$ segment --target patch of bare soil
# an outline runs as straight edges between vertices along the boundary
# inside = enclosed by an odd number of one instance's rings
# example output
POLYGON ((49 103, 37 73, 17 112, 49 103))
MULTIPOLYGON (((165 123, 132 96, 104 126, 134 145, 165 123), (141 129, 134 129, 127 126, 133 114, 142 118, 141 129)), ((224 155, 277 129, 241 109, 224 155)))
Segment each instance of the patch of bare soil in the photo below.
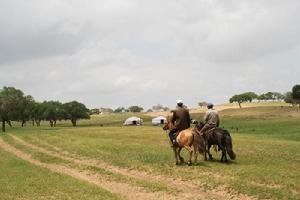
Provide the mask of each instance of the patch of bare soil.
MULTIPOLYGON (((115 173, 127 176, 146 181, 153 181, 163 183, 168 186, 172 188, 180 189, 182 191, 177 196, 181 198, 196 199, 202 199, 206 198, 211 199, 254 199, 254 198, 244 195, 240 194, 234 194, 222 188, 207 192, 200 188, 202 186, 194 182, 189 182, 176 178, 167 177, 162 175, 158 175, 147 172, 143 172, 130 169, 123 168, 117 167, 107 163, 102 162, 98 160, 81 157, 77 155, 70 154, 69 152, 63 151, 59 152, 59 153, 48 150, 29 143, 16 136, 11 135, 17 142, 34 150, 52 156, 56 157, 73 162, 80 165, 91 166, 105 169, 115 173)), ((61 150, 61 149, 51 144, 51 148, 61 150)))

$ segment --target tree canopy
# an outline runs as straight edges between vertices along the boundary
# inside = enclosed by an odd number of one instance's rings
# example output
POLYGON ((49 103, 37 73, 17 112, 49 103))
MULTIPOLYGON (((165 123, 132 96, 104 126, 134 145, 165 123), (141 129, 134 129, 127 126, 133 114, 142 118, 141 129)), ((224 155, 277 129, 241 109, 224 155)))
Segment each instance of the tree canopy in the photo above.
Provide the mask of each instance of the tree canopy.
POLYGON ((241 103, 246 102, 251 102, 255 99, 257 98, 257 94, 256 94, 253 92, 247 92, 245 93, 239 94, 232 96, 229 100, 230 103, 236 102, 238 103, 240 108, 241 108, 241 103))
POLYGON ((300 102, 300 85, 295 85, 294 87, 293 85, 292 92, 292 96, 294 100, 295 98, 295 100, 300 102))
POLYGON ((5 123, 8 122, 9 124, 10 120, 17 120, 21 111, 21 107, 23 102, 24 96, 23 92, 20 90, 13 87, 3 87, 2 91, 1 89, 0 92, 0 118, 2 122, 2 131, 5 132, 5 123))
POLYGON ((39 126, 41 121, 44 120, 49 121, 50 126, 55 126, 58 119, 59 120, 71 120, 73 126, 76 126, 76 121, 79 119, 89 119, 89 110, 85 106, 85 105, 76 101, 72 101, 64 104, 58 101, 45 101, 41 103, 35 101, 33 97, 29 95, 25 96, 22 91, 13 87, 3 87, 3 89, 0 89, 0 119, 2 123, 2 130, 4 133, 6 129, 5 127, 6 123, 11 125, 10 121, 21 121, 21 125, 24 126, 27 121, 31 120, 33 125, 39 126))
POLYGON ((89 109, 87 109, 85 105, 76 101, 71 101, 73 102, 66 103, 62 105, 62 106, 64 113, 64 119, 72 120, 71 121, 72 125, 75 126, 76 126, 77 120, 80 119, 88 119, 90 118, 89 113, 89 109))
POLYGON ((131 106, 127 109, 131 112, 140 112, 144 110, 142 107, 136 106, 131 106))

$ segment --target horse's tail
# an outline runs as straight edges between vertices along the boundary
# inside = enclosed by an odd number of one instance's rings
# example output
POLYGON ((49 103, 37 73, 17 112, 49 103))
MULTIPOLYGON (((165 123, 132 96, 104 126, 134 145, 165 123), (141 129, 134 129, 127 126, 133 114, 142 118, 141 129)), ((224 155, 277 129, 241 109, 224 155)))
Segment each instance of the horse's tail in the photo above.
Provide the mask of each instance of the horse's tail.
POLYGON ((235 152, 233 150, 232 140, 230 134, 227 130, 224 130, 225 143, 226 149, 226 150, 228 154, 231 159, 231 160, 235 160, 236 156, 235 152))

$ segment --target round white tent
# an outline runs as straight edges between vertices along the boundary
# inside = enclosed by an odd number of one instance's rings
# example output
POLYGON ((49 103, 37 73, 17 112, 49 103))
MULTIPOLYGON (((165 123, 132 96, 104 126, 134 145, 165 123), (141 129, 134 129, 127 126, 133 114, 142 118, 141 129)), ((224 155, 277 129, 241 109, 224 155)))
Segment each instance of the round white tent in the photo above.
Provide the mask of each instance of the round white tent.
POLYGON ((166 117, 160 116, 152 119, 152 124, 155 125, 165 124, 167 121, 166 117))
POLYGON ((134 117, 128 117, 130 118, 126 119, 123 125, 127 126, 128 125, 142 125, 143 121, 141 118, 133 116, 134 117))

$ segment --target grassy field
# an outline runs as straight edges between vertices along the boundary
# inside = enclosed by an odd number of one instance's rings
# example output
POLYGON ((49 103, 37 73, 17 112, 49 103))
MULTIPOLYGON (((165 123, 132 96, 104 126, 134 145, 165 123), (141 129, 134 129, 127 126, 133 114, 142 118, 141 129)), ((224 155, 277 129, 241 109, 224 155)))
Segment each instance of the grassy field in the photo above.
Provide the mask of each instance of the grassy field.
MULTIPOLYGON (((150 125, 151 117, 139 114, 145 120, 145 125, 138 127, 123 127, 122 122, 131 114, 119 114, 99 116, 93 116, 91 120, 84 120, 79 122, 76 128, 70 126, 70 122, 59 122, 57 127, 51 128, 45 123, 40 127, 33 127, 29 125, 23 129, 16 124, 5 134, 1 133, 2 141, 18 153, 14 155, 0 148, 0 199, 133 199, 140 195, 147 199, 205 199, 256 199, 300 199, 300 108, 273 105, 238 109, 225 109, 220 112, 222 121, 221 126, 229 130, 233 139, 234 150, 237 154, 237 160, 224 164, 219 162, 220 154, 213 154, 216 159, 212 161, 204 162, 201 155, 197 164, 190 167, 186 165, 175 166, 172 153, 168 143, 167 134, 159 127, 150 125), (30 156, 32 161, 25 162, 25 154, 30 156), (188 196, 189 192, 195 196, 188 196)), ((193 112, 193 118, 200 120, 204 114, 193 112)))

